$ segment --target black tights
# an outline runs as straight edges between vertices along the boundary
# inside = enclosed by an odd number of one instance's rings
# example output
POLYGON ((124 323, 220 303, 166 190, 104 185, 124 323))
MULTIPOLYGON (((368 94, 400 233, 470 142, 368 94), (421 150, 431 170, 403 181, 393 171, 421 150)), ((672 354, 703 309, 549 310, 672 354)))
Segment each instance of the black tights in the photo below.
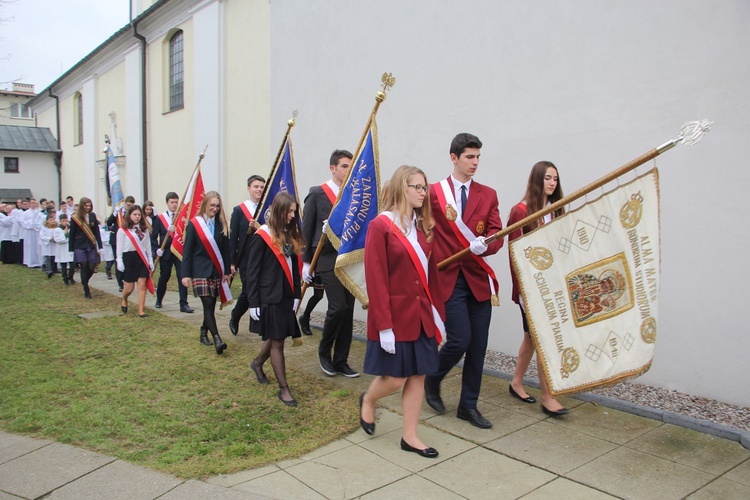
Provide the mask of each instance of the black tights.
POLYGON ((73 262, 69 263, 62 262, 64 263, 60 263, 62 272, 63 281, 67 283, 74 279, 73 278, 75 269, 75 265, 73 262))
POLYGON ((91 277, 93 275, 96 264, 95 262, 80 262, 81 276, 81 283, 83 287, 85 294, 89 294, 90 292, 88 284, 91 277))
POLYGON ((291 397, 291 393, 289 393, 286 377, 285 359, 284 352, 284 339, 274 340, 276 339, 269 339, 264 342, 256 359, 256 365, 261 367, 270 357, 273 370, 279 386, 284 391, 291 397))
POLYGON ((316 306, 322 299, 325 291, 321 288, 314 288, 314 295, 309 299, 303 314, 305 317, 309 318, 312 312, 316 306))
POLYGON ((199 296, 202 304, 204 317, 203 318, 203 327, 210 332, 212 336, 218 336, 218 329, 215 317, 215 308, 217 300, 217 297, 209 296, 199 296))

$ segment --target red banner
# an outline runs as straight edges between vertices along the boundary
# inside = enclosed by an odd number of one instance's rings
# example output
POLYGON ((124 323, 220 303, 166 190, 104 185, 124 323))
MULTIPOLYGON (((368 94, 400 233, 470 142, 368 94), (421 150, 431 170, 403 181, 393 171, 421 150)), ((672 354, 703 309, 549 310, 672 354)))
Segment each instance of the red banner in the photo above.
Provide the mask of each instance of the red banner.
POLYGON ((199 166, 194 172, 191 178, 182 204, 177 215, 171 248, 174 255, 181 260, 183 255, 185 229, 188 221, 195 217, 198 212, 201 203, 205 195, 205 191, 199 166))

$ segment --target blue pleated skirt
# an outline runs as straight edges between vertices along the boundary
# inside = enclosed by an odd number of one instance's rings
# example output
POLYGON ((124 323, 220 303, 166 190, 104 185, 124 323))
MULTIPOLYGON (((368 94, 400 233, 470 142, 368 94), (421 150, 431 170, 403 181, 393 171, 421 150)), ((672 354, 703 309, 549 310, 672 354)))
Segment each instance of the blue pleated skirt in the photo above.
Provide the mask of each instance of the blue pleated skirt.
POLYGON ((413 342, 396 342, 396 354, 390 354, 383 350, 379 341, 367 340, 366 352, 364 362, 364 372, 371 375, 389 376, 403 378, 418 375, 429 375, 437 372, 439 365, 438 345, 435 337, 429 339, 422 330, 418 339, 413 342))

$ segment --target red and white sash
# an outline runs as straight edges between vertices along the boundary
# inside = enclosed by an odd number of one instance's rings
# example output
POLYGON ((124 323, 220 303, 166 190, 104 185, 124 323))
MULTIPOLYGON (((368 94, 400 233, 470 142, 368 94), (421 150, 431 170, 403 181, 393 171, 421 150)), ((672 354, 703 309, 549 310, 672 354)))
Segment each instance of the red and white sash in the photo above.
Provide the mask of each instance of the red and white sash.
MULTIPOLYGON (((153 282, 151 275, 152 273, 150 264, 148 260, 141 247, 140 243, 136 237, 131 229, 121 228, 129 239, 135 248, 144 265, 145 265, 149 272, 149 274, 146 283, 147 289, 152 295, 155 294, 155 290, 153 282)), ((148 234, 145 234, 145 237, 148 237, 148 234)))
POLYGON ((321 187, 328 198, 332 205, 336 205, 335 204, 337 197, 333 190, 328 184, 327 182, 321 185, 321 187))
POLYGON ((251 206, 252 202, 250 200, 246 200, 246 201, 239 205, 242 211, 246 217, 249 222, 252 222, 254 219, 254 214, 252 210, 251 212, 251 206))
MULTIPOLYGON (((438 345, 442 343, 442 340, 445 336, 445 326, 437 310, 434 305, 434 301, 432 297, 428 282, 428 259, 419 243, 411 240, 406 237, 403 232, 394 221, 395 216, 392 212, 384 211, 377 217, 383 217, 389 224, 393 233, 406 249, 423 285, 426 295, 430 301, 433 319, 436 326, 436 331, 435 333, 438 345)), ((413 228, 416 232, 416 227, 413 228)))
POLYGON ((228 283, 223 279, 226 274, 222 257, 220 251, 213 235, 210 231, 207 224, 202 216, 197 216, 190 221, 194 225, 197 234, 204 246, 215 267, 219 273, 221 286, 219 292, 220 292, 221 306, 222 307, 232 302, 233 298, 228 283))
POLYGON ((163 226, 168 229, 172 222, 167 215, 166 212, 163 212, 158 215, 161 221, 163 226))
MULTIPOLYGON (((454 221, 446 218, 448 223, 459 242, 464 248, 468 248, 470 244, 477 236, 466 225, 461 217, 456 217, 454 221)), ((449 204, 453 207, 457 206, 452 187, 447 179, 443 179, 438 185, 435 191, 443 216, 445 216, 446 209, 449 204)), ((487 258, 471 253, 471 257, 478 263, 487 274, 491 293, 494 297, 492 301, 492 305, 499 305, 499 299, 497 295, 498 282, 494 271, 489 264, 487 258)))
POLYGON ((281 250, 274 242, 270 233, 270 229, 267 225, 263 225, 258 229, 257 233, 264 241, 277 259, 286 277, 292 291, 294 292, 295 290, 291 266, 290 263, 284 255, 281 250))

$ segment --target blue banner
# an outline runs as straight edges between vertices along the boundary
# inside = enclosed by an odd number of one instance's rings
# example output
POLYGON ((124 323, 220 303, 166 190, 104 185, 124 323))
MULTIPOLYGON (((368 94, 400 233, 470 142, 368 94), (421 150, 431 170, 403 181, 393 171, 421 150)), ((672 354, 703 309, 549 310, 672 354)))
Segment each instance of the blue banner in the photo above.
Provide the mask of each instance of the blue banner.
POLYGON ((287 137, 283 153, 278 163, 274 168, 269 179, 267 181, 265 193, 259 205, 260 209, 256 215, 256 219, 261 225, 266 223, 270 215, 270 210, 274 199, 278 193, 285 192, 293 196, 297 201, 298 208, 300 205, 296 185, 294 164, 292 151, 291 138, 287 137))
POLYGON ((108 192, 110 200, 110 205, 114 208, 118 206, 122 201, 124 197, 119 176, 119 170, 116 163, 114 155, 109 145, 106 150, 107 164, 106 176, 108 192))
POLYGON ((370 222, 378 215, 379 209, 378 197, 379 187, 379 162, 376 121, 372 119, 363 147, 353 162, 346 182, 342 185, 339 199, 330 214, 326 234, 339 253, 336 263, 335 273, 346 287, 363 305, 368 302, 364 280, 364 270, 363 263, 366 232, 370 222))

